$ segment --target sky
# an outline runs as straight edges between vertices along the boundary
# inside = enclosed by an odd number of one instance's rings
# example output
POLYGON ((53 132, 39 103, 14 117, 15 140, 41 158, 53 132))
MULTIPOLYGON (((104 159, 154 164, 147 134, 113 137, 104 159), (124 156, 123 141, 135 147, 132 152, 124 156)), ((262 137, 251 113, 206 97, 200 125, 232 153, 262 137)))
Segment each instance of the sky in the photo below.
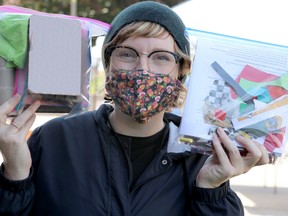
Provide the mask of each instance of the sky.
POLYGON ((288 32, 287 23, 288 19, 287 6, 288 0, 191 0, 175 6, 172 8, 182 19, 187 27, 202 30, 250 39, 288 46, 288 32))

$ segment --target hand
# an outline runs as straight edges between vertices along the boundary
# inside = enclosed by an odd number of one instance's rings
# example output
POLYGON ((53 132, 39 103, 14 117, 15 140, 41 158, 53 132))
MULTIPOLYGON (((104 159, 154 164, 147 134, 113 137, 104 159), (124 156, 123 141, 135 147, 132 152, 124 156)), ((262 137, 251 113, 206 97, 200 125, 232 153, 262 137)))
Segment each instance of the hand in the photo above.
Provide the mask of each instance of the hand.
POLYGON ((196 186, 204 188, 214 188, 218 187, 226 181, 232 177, 240 175, 248 171, 256 165, 260 165, 269 163, 269 157, 267 152, 264 146, 258 143, 239 135, 235 138, 239 143, 243 145, 247 152, 246 156, 241 156, 239 150, 235 144, 231 141, 222 128, 218 128, 217 131, 218 137, 216 134, 213 138, 213 145, 214 149, 212 155, 208 158, 203 166, 199 172, 196 181, 196 186), (222 147, 221 142, 223 145, 222 147))
POLYGON ((33 104, 22 113, 12 120, 11 124, 7 124, 7 116, 15 107, 19 103, 20 99, 20 95, 15 95, 0 107, 0 152, 2 153, 4 166, 5 167, 4 174, 8 179, 13 180, 19 180, 27 178, 29 175, 30 168, 32 163, 30 152, 26 140, 26 136, 28 132, 35 120, 36 115, 34 114, 40 105, 39 101, 34 102, 33 104))

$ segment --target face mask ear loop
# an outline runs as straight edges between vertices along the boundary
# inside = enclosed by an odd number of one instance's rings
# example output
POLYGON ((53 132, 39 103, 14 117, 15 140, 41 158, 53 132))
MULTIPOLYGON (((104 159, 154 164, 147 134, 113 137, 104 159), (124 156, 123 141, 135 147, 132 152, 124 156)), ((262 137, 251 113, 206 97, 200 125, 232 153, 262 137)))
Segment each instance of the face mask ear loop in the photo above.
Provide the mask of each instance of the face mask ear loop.
POLYGON ((105 81, 104 85, 106 86, 109 80, 111 75, 111 71, 108 71, 106 74, 105 81))
MULTIPOLYGON (((114 103, 112 99, 108 93, 107 94, 106 87, 103 89, 106 91, 103 100, 104 98, 104 103, 109 104, 113 104, 114 103)), ((106 77, 105 86, 106 86, 108 82, 109 77, 109 73, 106 77)))

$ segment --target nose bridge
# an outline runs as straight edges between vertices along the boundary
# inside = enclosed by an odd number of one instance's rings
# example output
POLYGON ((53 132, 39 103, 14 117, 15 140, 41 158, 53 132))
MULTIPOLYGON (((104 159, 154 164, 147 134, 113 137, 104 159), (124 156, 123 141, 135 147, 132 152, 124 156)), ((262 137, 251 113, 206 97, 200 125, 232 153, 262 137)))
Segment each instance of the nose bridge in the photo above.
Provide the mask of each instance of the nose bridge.
POLYGON ((142 52, 140 53, 139 54, 139 60, 136 66, 136 69, 140 69, 149 70, 148 63, 148 55, 150 54, 142 52))

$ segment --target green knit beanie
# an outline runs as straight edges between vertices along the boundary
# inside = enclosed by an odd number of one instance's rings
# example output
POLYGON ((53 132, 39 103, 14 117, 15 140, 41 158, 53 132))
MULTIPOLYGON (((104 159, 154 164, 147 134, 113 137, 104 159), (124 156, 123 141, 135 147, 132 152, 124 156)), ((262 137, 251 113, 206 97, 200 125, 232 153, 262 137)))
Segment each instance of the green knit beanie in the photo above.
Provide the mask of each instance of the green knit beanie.
MULTIPOLYGON (((185 34, 185 26, 183 22, 179 16, 171 9, 167 6, 163 4, 157 2, 149 1, 142 1, 144 2, 139 2, 132 5, 128 7, 118 14, 111 23, 111 27, 109 31, 105 37, 104 45, 110 42, 117 34, 123 27, 134 22, 146 21, 158 24, 165 28, 172 36, 180 49, 184 53, 188 55, 190 54, 190 47, 189 42, 185 34)), ((104 65, 109 61, 109 56, 104 56, 104 65)))

